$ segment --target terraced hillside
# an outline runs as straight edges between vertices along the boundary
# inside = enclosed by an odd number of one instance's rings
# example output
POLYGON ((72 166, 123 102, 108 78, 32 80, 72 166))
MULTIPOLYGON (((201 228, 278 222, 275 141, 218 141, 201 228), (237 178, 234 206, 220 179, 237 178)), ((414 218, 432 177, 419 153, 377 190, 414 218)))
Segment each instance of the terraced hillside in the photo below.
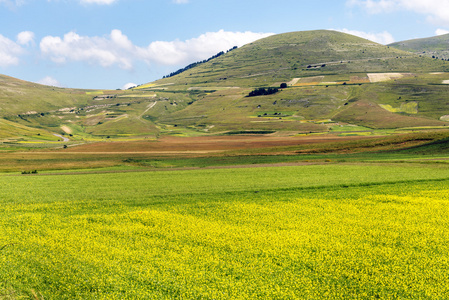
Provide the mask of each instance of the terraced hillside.
POLYGON ((0 77, 0 117, 18 129, 7 135, 8 141, 38 140, 46 136, 49 140, 68 139, 77 143, 81 140, 155 138, 161 135, 194 135, 250 132, 263 133, 284 132, 288 134, 330 132, 338 134, 376 134, 376 130, 394 129, 408 127, 443 127, 449 124, 449 107, 445 98, 448 90, 449 62, 435 59, 385 46, 347 34, 331 31, 306 31, 281 34, 262 39, 195 66, 177 75, 142 85, 132 90, 102 91, 63 89, 38 85, 4 76, 0 77), (285 87, 269 95, 248 97, 250 91, 261 88, 280 87, 283 82, 285 87), (26 132, 18 128, 32 128, 26 132))

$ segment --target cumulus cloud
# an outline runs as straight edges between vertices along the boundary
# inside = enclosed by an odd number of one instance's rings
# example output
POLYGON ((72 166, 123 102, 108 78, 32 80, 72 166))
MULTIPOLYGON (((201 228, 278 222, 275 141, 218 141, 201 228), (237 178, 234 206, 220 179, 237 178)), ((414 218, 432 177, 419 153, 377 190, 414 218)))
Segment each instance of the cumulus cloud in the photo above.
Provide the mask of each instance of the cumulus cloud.
POLYGON ((94 65, 99 65, 103 67, 108 67, 116 65, 123 69, 131 69, 133 57, 130 54, 135 51, 135 47, 129 41, 119 30, 113 30, 109 36, 103 37, 95 37, 81 36, 73 32, 66 33, 63 38, 59 37, 49 36, 43 38, 40 43, 40 49, 44 56, 48 56, 52 60, 57 63, 64 63, 68 61, 82 61, 94 65))
POLYGON ((168 42, 166 41, 158 41, 151 43, 148 47, 139 49, 139 56, 143 58, 148 62, 154 62, 166 65, 176 65, 192 61, 202 60, 211 56, 220 51, 226 50, 235 46, 239 47, 259 39, 272 35, 271 33, 236 32, 232 32, 221 30, 217 32, 210 32, 203 34, 198 37, 184 41, 177 40, 168 42))
POLYGON ((34 43, 34 33, 30 31, 26 31, 19 33, 17 36, 17 42, 21 45, 28 45, 34 43))
POLYGON ((393 43, 395 40, 393 36, 388 32, 386 31, 378 33, 369 33, 361 31, 352 30, 344 29, 339 29, 335 30, 338 31, 349 34, 364 38, 369 40, 375 42, 386 45, 387 44, 393 43))
POLYGON ((440 24, 449 24, 449 0, 347 0, 347 4, 359 6, 366 8, 371 13, 375 13, 390 12, 400 10, 405 10, 426 15, 429 22, 440 24))
POLYGON ((13 41, 7 38, 0 34, 0 67, 5 67, 19 64, 19 56, 23 54, 24 50, 20 45, 13 41))
POLYGON ((120 89, 125 90, 126 90, 130 88, 136 87, 138 85, 134 83, 128 83, 126 84, 120 89))
POLYGON ((205 59, 215 54, 220 51, 226 50, 234 46, 241 46, 252 41, 271 35, 266 33, 240 32, 229 32, 222 30, 215 32, 206 33, 195 38, 184 41, 177 40, 173 41, 156 41, 143 48, 135 45, 119 30, 113 30, 109 35, 101 37, 81 36, 74 32, 69 32, 62 37, 54 36, 48 36, 43 38, 40 43, 40 48, 43 55, 49 58, 56 63, 64 63, 70 61, 86 62, 90 64, 105 67, 117 66, 123 69, 132 69, 136 61, 144 61, 149 64, 177 65, 205 59))
POLYGON ((57 80, 50 76, 46 76, 37 82, 37 83, 49 86, 62 87, 61 83, 57 80))
POLYGON ((438 28, 435 32, 436 35, 442 35, 449 34, 449 30, 439 28, 439 30, 438 28))

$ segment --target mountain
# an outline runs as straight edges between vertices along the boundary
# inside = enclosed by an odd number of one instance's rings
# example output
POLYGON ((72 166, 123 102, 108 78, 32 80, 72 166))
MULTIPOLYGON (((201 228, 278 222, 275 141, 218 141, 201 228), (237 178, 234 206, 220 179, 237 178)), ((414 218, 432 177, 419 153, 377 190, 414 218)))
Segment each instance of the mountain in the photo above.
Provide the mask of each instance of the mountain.
MULTIPOLYGON (((429 87, 424 78, 430 73, 449 70, 448 63, 385 46, 354 36, 338 32, 321 30, 317 31, 295 32, 276 35, 255 42, 173 77, 167 78, 154 82, 152 87, 146 87, 152 91, 162 88, 166 91, 203 91, 209 93, 186 108, 165 116, 159 116, 157 120, 166 124, 173 123, 186 127, 203 128, 210 131, 235 130, 259 130, 326 131, 331 127, 324 120, 328 120, 333 125, 337 121, 360 125, 372 128, 387 128, 440 125, 441 110, 448 111, 444 100, 444 87, 438 86, 429 87), (274 95, 246 98, 250 88, 259 87, 279 86, 283 81, 292 87, 274 95), (400 108, 419 104, 424 109, 416 109, 410 113, 400 108), (373 73, 401 73, 393 75, 381 74, 377 77, 373 73), (422 93, 413 92, 414 89, 427 91, 422 93), (426 74, 418 76, 411 73, 426 74)), ((443 80, 432 74, 436 84, 443 80)))
POLYGON ((449 80, 449 62, 433 59, 380 44, 340 32, 319 30, 320 31, 293 32, 271 36, 217 56, 209 61, 197 64, 176 75, 142 85, 130 90, 103 91, 66 89, 44 86, 4 76, 0 76, 0 119, 17 128, 17 140, 50 139, 61 139, 53 134, 63 135, 70 140, 147 137, 154 138, 160 135, 188 135, 234 133, 249 131, 262 133, 281 131, 296 133, 327 132, 343 134, 347 131, 362 131, 370 134, 371 130, 431 126, 445 126, 449 120, 449 104, 446 100, 447 86, 443 84, 449 80), (263 88, 278 92, 248 98, 251 91, 263 88), (31 127, 45 132, 25 134, 31 127), (288 87, 279 89, 282 83, 288 87))
POLYGON ((415 39, 398 42, 390 44, 389 46, 401 50, 410 52, 437 59, 449 60, 449 34, 442 35, 428 38, 415 39))
POLYGON ((191 85, 201 84, 225 86, 233 85, 249 87, 256 85, 265 85, 280 81, 289 81, 293 78, 302 77, 368 72, 424 72, 434 70, 448 69, 448 65, 421 58, 417 55, 347 34, 334 31, 319 30, 315 31, 294 32, 276 35, 265 38, 244 46, 218 58, 174 77, 157 81, 156 83, 184 84, 191 85))

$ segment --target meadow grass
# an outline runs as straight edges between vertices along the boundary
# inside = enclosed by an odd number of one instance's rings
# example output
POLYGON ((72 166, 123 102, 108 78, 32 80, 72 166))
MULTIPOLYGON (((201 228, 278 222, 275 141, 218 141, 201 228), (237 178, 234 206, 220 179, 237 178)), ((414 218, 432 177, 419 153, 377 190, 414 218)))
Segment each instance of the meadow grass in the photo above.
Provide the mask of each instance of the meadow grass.
POLYGON ((440 166, 360 165, 318 165, 310 166, 176 171, 45 176, 2 176, 0 195, 0 294, 13 298, 41 296, 46 299, 370 299, 376 298, 443 299, 448 297, 449 276, 447 219, 449 194, 449 169, 440 166))
MULTIPOLYGON (((448 130, 436 130, 432 132, 417 132, 399 135, 343 141, 328 141, 325 136, 321 142, 308 144, 308 143, 291 146, 273 146, 261 148, 233 150, 215 152, 195 153, 180 152, 175 154, 146 152, 137 151, 135 147, 140 144, 131 142, 127 144, 119 143, 120 147, 110 143, 103 144, 104 148, 100 147, 94 152, 81 152, 86 150, 81 147, 80 151, 68 152, 64 151, 63 145, 71 146, 78 142, 56 142, 52 147, 59 147, 62 151, 48 151, 44 147, 50 147, 49 143, 3 143, 0 152, 0 174, 36 170, 40 173, 49 172, 70 172, 76 170, 83 172, 121 171, 141 169, 143 170, 154 169, 220 167, 227 167, 247 165, 270 165, 282 163, 299 164, 321 163, 364 162, 386 163, 397 162, 417 162, 440 163, 434 160, 444 161, 448 159, 448 130), (109 145, 115 150, 109 153, 109 145)), ((193 142, 186 140, 186 149, 193 142)), ((132 141, 128 136, 122 139, 132 141)))

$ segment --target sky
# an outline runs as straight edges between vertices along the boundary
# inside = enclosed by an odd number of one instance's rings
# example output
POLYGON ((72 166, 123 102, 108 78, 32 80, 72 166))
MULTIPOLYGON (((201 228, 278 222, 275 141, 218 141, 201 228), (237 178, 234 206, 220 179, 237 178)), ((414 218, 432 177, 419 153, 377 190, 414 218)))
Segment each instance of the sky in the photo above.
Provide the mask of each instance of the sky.
POLYGON ((32 82, 61 87, 95 89, 122 89, 156 80, 191 63, 205 59, 220 52, 275 34, 296 31, 327 29, 336 30, 360 36, 382 44, 411 39, 428 37, 449 33, 449 0, 277 0, 127 0, 0 0, 0 73, 32 82))

